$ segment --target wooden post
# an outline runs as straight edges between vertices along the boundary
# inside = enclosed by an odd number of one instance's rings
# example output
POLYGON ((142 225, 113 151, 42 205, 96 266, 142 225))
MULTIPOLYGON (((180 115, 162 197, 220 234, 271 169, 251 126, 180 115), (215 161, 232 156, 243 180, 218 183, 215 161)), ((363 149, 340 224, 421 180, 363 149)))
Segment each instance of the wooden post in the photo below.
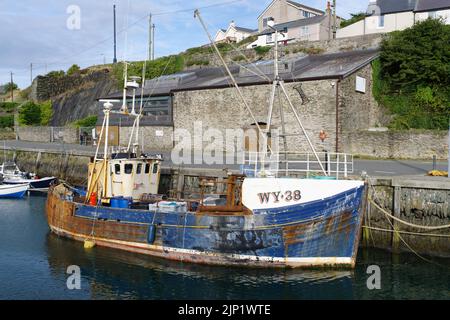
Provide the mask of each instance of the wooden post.
POLYGON ((41 162, 42 153, 43 152, 39 151, 36 158, 35 167, 34 172, 37 174, 39 170, 41 162))
MULTIPOLYGON (((396 221, 392 221, 393 226, 392 241, 392 250, 395 254, 399 252, 399 243, 400 239, 398 231, 399 231, 399 225, 396 221)), ((393 212, 395 217, 400 218, 401 198, 401 187, 395 187, 394 190, 394 197, 393 195, 394 201, 394 208, 393 212)))

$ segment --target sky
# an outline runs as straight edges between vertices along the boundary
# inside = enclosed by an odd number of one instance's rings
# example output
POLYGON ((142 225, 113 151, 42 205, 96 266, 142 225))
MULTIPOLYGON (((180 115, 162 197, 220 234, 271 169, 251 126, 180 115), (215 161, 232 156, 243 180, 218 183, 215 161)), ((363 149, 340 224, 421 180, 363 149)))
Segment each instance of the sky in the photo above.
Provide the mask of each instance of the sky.
MULTIPOLYGON (((173 0, 0 0, 0 85, 10 81, 10 72, 13 72, 14 82, 24 89, 30 85, 32 77, 55 70, 66 70, 74 63, 83 68, 88 66, 113 62, 113 5, 116 4, 117 20, 117 60, 146 60, 148 53, 148 14, 152 13, 155 26, 155 58, 178 53, 190 48, 208 43, 208 39, 198 20, 194 19, 193 10, 198 7, 213 37, 218 29, 227 27, 233 19, 238 26, 257 29, 257 16, 273 1, 269 0, 195 0, 189 1, 173 0), (33 71, 31 75, 30 68, 33 63, 33 71)), ((337 14, 344 18, 350 17, 350 13, 366 11, 368 0, 337 0, 337 14)), ((327 0, 296 0, 296 1, 325 11, 327 0)))

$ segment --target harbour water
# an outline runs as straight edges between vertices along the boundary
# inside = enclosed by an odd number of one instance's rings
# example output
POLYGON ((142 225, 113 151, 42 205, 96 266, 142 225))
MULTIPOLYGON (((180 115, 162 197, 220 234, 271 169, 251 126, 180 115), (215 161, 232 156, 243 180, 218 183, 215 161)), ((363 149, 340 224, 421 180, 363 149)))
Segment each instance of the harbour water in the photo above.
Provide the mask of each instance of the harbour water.
POLYGON ((172 262, 100 247, 85 250, 82 243, 60 238, 50 233, 45 216, 45 197, 35 196, 19 200, 0 200, 0 299, 278 299, 450 299, 450 260, 431 258, 436 264, 427 262, 413 254, 392 255, 388 252, 377 250, 359 250, 357 268, 353 271, 297 270, 270 270, 212 267, 172 262), (367 268, 371 265, 378 265, 381 271, 381 290, 371 290, 367 289, 367 268), (67 289, 67 268, 72 265, 79 266, 81 271, 81 289, 72 290, 67 289))

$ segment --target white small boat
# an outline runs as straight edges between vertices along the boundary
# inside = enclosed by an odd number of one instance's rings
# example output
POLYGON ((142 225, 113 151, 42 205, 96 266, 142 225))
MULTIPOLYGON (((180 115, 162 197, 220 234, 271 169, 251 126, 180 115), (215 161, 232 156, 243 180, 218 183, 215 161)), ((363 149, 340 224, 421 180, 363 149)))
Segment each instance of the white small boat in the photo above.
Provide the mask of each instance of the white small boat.
POLYGON ((0 185, 0 198, 23 198, 25 194, 29 189, 29 184, 20 184, 18 185, 0 185))
POLYGON ((56 179, 55 177, 48 177, 40 178, 36 175, 34 173, 22 172, 14 162, 4 162, 0 167, 0 174, 2 174, 4 179, 3 182, 5 184, 14 185, 18 185, 29 184, 30 189, 48 189, 49 187, 56 179))

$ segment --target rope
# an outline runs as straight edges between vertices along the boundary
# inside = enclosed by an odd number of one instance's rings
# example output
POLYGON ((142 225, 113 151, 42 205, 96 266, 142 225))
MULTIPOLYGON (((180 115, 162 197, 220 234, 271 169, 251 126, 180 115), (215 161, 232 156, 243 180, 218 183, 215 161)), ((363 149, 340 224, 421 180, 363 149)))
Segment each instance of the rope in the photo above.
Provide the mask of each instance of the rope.
POLYGON ((398 232, 396 233, 411 235, 425 236, 440 237, 450 238, 450 235, 440 234, 425 233, 413 232, 403 231, 397 230, 393 230, 381 228, 367 226, 363 226, 364 229, 386 232, 393 233, 398 232))
POLYGON ((419 225, 407 222, 401 219, 394 216, 390 213, 381 207, 371 198, 369 198, 370 203, 372 203, 375 207, 381 211, 387 216, 398 222, 411 227, 419 229, 430 230, 441 230, 450 228, 450 223, 449 225, 437 226, 427 226, 419 225))

